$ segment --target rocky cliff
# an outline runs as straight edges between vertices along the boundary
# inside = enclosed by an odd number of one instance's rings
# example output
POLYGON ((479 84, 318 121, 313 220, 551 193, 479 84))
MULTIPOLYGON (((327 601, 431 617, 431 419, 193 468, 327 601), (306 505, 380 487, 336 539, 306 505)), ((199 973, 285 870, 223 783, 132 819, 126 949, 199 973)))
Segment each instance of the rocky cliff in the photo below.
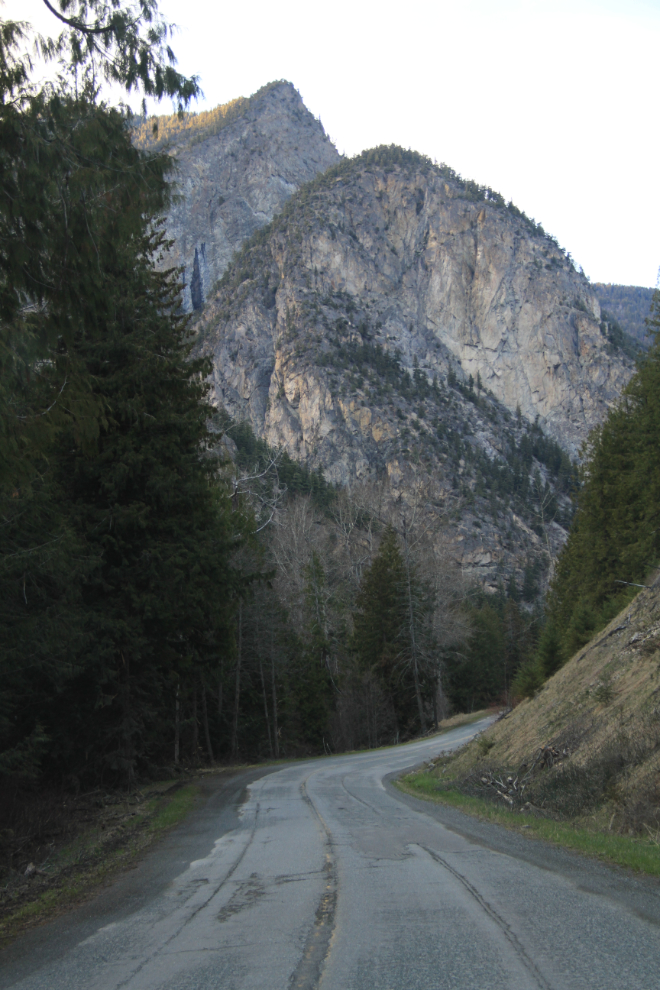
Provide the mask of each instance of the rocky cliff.
MULTIPOLYGON (((457 561, 492 587, 506 573, 538 570, 563 541, 570 514, 571 457, 617 396, 631 373, 632 363, 613 338, 587 281, 543 229, 490 189, 463 180, 450 169, 398 148, 381 148, 343 162, 290 83, 276 83, 210 114, 160 120, 159 142, 168 141, 177 158, 181 199, 167 219, 167 231, 176 241, 171 260, 185 267, 184 308, 197 310, 198 349, 213 358, 213 400, 237 419, 249 421, 257 434, 340 485, 375 477, 385 478, 395 501, 423 489, 428 509, 444 518, 457 561)), ((145 127, 135 140, 146 147, 155 141, 145 127)))
POLYGON ((325 133, 322 126, 304 106, 299 94, 289 82, 276 82, 264 87, 251 98, 238 100, 207 113, 157 118, 158 133, 152 134, 153 119, 135 130, 134 143, 143 148, 167 148, 175 158, 178 199, 167 218, 166 232, 175 243, 166 263, 184 268, 184 310, 201 310, 213 285, 224 272, 236 250, 256 230, 269 223, 296 189, 339 160, 339 155, 325 133))
POLYGON ((234 259, 197 322, 199 349, 213 359, 213 399, 238 419, 250 421, 256 433, 341 485, 377 475, 388 479, 391 498, 405 500, 423 482, 426 504, 450 523, 451 542, 462 567, 491 583, 523 562, 546 560, 562 542, 570 514, 568 500, 572 471, 566 450, 573 453, 625 384, 633 365, 607 338, 596 298, 559 247, 541 229, 491 190, 464 182, 448 168, 396 148, 385 148, 339 163, 294 194, 274 221, 253 236, 234 259))
POLYGON ((636 342, 644 348, 648 348, 652 339, 647 330, 646 321, 650 314, 650 308, 654 293, 653 289, 645 287, 598 283, 593 283, 593 290, 599 300, 605 319, 610 321, 615 320, 623 331, 633 338, 636 342))
POLYGON ((338 348, 369 346, 398 361, 403 371, 445 384, 452 375, 459 382, 476 381, 508 410, 539 424, 574 456, 591 428, 600 421, 630 375, 633 363, 621 352, 612 348, 601 324, 599 304, 588 283, 552 239, 497 194, 461 180, 451 170, 399 149, 378 149, 334 167, 297 193, 274 223, 255 237, 231 265, 199 325, 204 350, 213 357, 215 399, 242 417, 249 417, 256 431, 307 460, 321 464, 330 477, 343 481, 364 470, 375 458, 351 439, 358 432, 377 445, 394 438, 391 403, 377 409, 378 392, 348 374, 332 377, 338 348))

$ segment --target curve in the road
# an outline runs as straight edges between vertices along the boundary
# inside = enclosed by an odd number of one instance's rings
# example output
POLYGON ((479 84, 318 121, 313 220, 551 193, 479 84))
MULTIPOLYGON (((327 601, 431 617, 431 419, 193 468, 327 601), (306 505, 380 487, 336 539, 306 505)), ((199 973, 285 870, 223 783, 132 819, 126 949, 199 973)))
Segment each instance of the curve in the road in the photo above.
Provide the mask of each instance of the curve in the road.
POLYGON ((465 817, 455 810, 423 803, 391 788, 388 777, 462 743, 485 725, 478 723, 438 737, 388 749, 254 771, 216 795, 136 870, 87 906, 23 939, 3 956, 0 988, 18 990, 422 990, 656 990, 660 968, 660 901, 658 885, 465 817))

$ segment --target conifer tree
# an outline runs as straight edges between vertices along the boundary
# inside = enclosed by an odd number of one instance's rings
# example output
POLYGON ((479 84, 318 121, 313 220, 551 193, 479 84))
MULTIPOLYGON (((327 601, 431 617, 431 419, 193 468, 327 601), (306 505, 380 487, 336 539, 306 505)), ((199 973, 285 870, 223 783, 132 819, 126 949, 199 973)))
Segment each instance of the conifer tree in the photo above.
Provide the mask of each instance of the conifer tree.
POLYGON ((354 614, 354 647, 363 668, 372 672, 382 681, 392 701, 397 717, 399 729, 404 728, 410 717, 410 703, 397 672, 397 666, 404 642, 406 619, 406 578, 403 560, 394 528, 388 524, 383 534, 378 553, 371 565, 365 572, 356 601, 356 610, 354 614))
POLYGON ((22 776, 36 773, 41 763, 54 774, 75 771, 90 778, 110 770, 130 780, 138 766, 168 750, 179 681, 231 651, 231 618, 236 580, 229 557, 244 527, 241 513, 231 512, 208 436, 203 363, 189 362, 190 342, 181 316, 175 273, 156 274, 153 258, 165 246, 153 220, 167 206, 169 161, 164 155, 143 155, 132 146, 125 113, 100 104, 95 84, 99 73, 131 90, 158 96, 168 93, 185 103, 196 91, 196 83, 177 74, 153 0, 141 0, 136 8, 90 0, 60 1, 51 8, 65 28, 59 39, 40 41, 44 54, 67 59, 76 89, 62 76, 58 84, 39 91, 29 88, 29 61, 17 53, 25 29, 3 21, 0 26, 0 500, 5 523, 0 534, 0 618, 2 622, 2 682, 0 700, 0 774, 22 776))
POLYGON ((562 651, 564 660, 587 641, 595 631, 616 614, 622 602, 622 582, 641 582, 660 558, 660 372, 660 293, 655 293, 648 329, 655 335, 652 346, 641 360, 618 405, 610 411, 604 423, 591 434, 582 471, 582 486, 577 497, 577 509, 568 540, 559 558, 549 600, 549 615, 555 626, 562 631, 562 651))
POLYGON ((199 671, 230 648, 234 594, 237 582, 229 558, 238 538, 238 513, 232 513, 227 492, 221 488, 206 423, 212 411, 205 401, 207 363, 189 360, 190 342, 184 317, 177 315, 178 287, 173 275, 154 272, 152 256, 163 240, 147 229, 140 240, 129 242, 123 268, 108 286, 108 321, 103 335, 77 345, 106 413, 97 441, 88 449, 76 445, 72 431, 64 431, 58 447, 58 474, 70 507, 71 524, 84 538, 97 563, 85 585, 83 597, 94 640, 94 655, 71 687, 72 701, 87 727, 88 747, 116 769, 130 771, 137 759, 159 743, 152 736, 169 704, 173 711, 172 681, 191 665, 199 671), (104 725, 105 739, 98 738, 100 723, 104 725))
POLYGON ((503 696, 507 686, 505 626, 495 607, 485 603, 481 608, 472 608, 469 614, 471 629, 465 648, 452 657, 449 667, 448 693, 458 711, 474 711, 503 696))

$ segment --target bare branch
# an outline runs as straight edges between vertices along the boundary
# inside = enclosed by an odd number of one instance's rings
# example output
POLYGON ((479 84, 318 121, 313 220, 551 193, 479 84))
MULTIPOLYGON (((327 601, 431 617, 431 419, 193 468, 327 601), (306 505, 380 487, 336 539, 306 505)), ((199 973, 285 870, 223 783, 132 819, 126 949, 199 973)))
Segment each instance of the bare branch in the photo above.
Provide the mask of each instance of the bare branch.
MULTIPOLYGON (((92 27, 74 19, 67 18, 53 7, 49 0, 43 0, 43 2, 48 9, 55 17, 68 26, 87 35, 95 35, 107 33, 113 29, 112 25, 108 25, 99 27, 92 27)), ((133 22, 133 27, 138 22, 133 22)))

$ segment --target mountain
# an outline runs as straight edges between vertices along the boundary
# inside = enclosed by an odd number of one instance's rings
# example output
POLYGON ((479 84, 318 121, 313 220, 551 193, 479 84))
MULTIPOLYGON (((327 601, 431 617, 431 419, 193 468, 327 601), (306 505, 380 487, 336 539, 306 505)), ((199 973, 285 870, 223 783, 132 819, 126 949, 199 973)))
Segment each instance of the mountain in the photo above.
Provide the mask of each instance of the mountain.
MULTIPOLYGON (((600 306, 589 285, 551 238, 493 191, 461 180, 452 170, 395 148, 375 150, 335 166, 296 194, 272 225, 252 240, 232 263, 201 321, 205 351, 213 356, 215 367, 213 382, 217 401, 250 418, 256 431, 319 463, 339 481, 358 471, 359 453, 346 457, 339 437, 352 433, 350 404, 368 399, 347 378, 333 387, 329 371, 339 346, 366 344, 398 357, 404 370, 446 380, 450 369, 463 381, 477 378, 511 413, 519 407, 523 416, 538 423, 573 455, 616 397, 632 372, 632 362, 620 351, 613 352, 601 323, 600 306)), ((377 417, 388 422, 394 411, 386 402, 377 417)))
POLYGON ((165 116, 150 119, 134 130, 134 143, 143 149, 166 148, 176 159, 177 198, 167 218, 166 232, 175 244, 166 262, 184 269, 184 311, 201 310, 211 289, 245 239, 272 220, 295 190, 340 159, 319 121, 305 108, 299 94, 290 83, 279 81, 263 87, 250 98, 240 98, 206 113, 165 116))
POLYGON ((612 334, 592 289, 551 237, 493 190, 463 179, 450 168, 396 147, 376 149, 343 161, 291 85, 281 81, 207 114, 158 119, 158 137, 144 124, 134 138, 142 147, 169 146, 178 161, 180 197, 167 219, 167 231, 176 243, 169 261, 185 266, 184 308, 196 310, 197 350, 211 357, 213 400, 236 420, 247 421, 259 436, 340 486, 385 479, 391 498, 405 501, 424 478, 427 506, 447 527, 456 561, 486 586, 495 587, 504 575, 540 574, 565 538, 574 473, 570 461, 632 374, 631 339, 612 334))
POLYGON ((651 302, 655 290, 645 287, 597 283, 593 283, 593 290, 605 315, 617 321, 621 328, 639 344, 646 348, 649 344, 649 337, 645 322, 649 315, 651 302))

